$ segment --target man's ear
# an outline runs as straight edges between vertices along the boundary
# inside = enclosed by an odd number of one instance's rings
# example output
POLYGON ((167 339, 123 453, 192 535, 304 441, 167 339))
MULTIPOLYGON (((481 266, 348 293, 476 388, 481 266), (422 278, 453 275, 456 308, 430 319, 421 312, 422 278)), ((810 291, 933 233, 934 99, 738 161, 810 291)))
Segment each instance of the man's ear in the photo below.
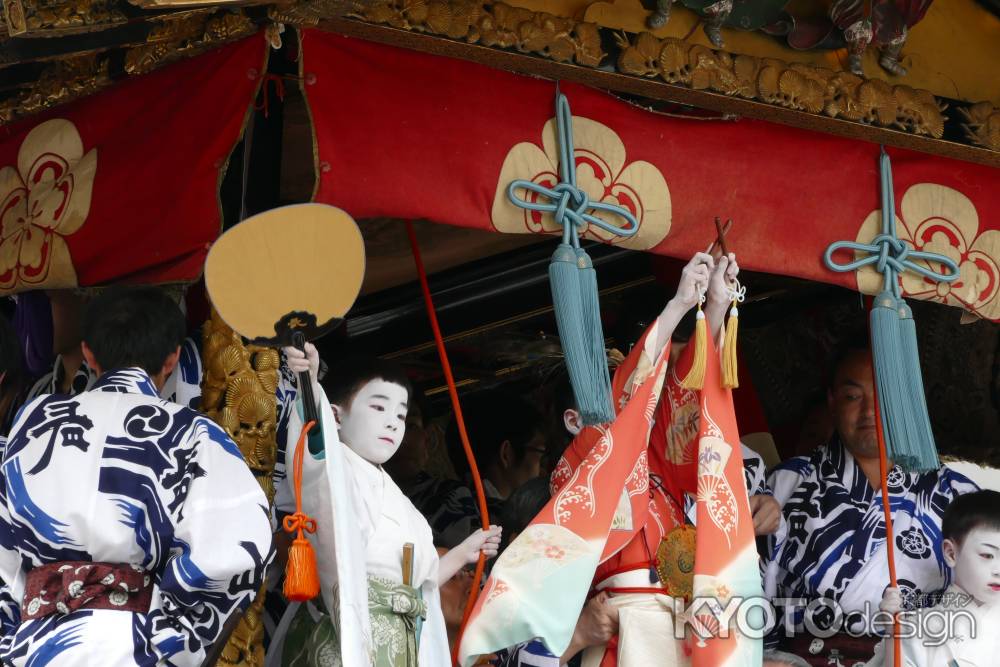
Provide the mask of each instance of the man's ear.
POLYGON ((564 411, 563 416, 563 421, 565 429, 572 435, 575 436, 579 434, 583 427, 582 421, 579 413, 576 409, 569 408, 564 411))
POLYGON ((170 375, 176 367, 179 361, 180 351, 180 346, 177 346, 176 350, 165 359, 163 366, 161 370, 163 379, 169 377, 170 375))
POLYGON ((950 568, 954 568, 957 563, 958 551, 958 547, 956 543, 949 538, 944 540, 942 544, 942 550, 945 562, 950 568))
POLYGON ((87 365, 96 375, 101 375, 103 371, 98 363, 94 354, 85 341, 81 341, 81 350, 87 365))
POLYGON ((513 448, 509 440, 505 440, 500 444, 498 460, 502 468, 507 469, 511 467, 514 463, 514 453, 513 448))

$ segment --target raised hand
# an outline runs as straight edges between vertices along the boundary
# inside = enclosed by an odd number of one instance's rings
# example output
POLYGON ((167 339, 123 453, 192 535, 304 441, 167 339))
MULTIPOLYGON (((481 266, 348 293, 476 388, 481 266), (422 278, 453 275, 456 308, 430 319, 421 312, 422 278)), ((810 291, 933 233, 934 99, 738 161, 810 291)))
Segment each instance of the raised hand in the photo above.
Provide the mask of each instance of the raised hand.
POLYGON ((314 384, 318 383, 319 361, 319 356, 315 346, 311 343, 306 343, 304 352, 295 347, 286 347, 282 348, 288 367, 297 375, 300 373, 308 371, 311 379, 314 384))
POLYGON ((730 253, 719 258, 711 275, 707 296, 707 303, 719 302, 727 304, 731 301, 729 289, 734 286, 734 282, 739 274, 739 267, 734 253, 730 253))
POLYGON ((711 255, 704 253, 696 253, 682 271, 676 294, 670 302, 681 306, 685 312, 698 304, 702 296, 708 290, 713 270, 715 269, 715 262, 711 255))

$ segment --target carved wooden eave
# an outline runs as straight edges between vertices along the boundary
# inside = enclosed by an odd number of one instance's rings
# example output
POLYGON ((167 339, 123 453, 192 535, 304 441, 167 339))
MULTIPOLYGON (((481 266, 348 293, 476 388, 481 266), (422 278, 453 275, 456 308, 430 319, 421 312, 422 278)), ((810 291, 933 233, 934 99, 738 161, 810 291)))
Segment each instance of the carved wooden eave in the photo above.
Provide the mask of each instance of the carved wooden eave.
POLYGON ((495 2, 472 0, 430 0, 422 4, 398 0, 358 2, 348 15, 319 20, 319 29, 391 45, 461 59, 527 75, 577 82, 606 90, 731 114, 1000 167, 1000 110, 989 103, 971 105, 939 98, 926 91, 813 66, 730 53, 677 39, 660 39, 648 33, 626 34, 589 23, 495 2))
POLYGON ((47 4, 71 5, 84 12, 86 2, 55 3, 42 0, 4 0, 8 27, 10 12, 28 11, 43 20, 26 23, 28 30, 16 36, 0 35, 0 125, 94 93, 124 77, 143 74, 182 58, 190 57, 254 33, 268 21, 266 8, 238 9, 207 7, 186 10, 147 12, 127 6, 123 1, 114 4, 115 11, 101 12, 99 16, 80 20, 73 11, 43 12, 38 9, 47 4), (119 22, 120 14, 128 17, 124 23, 119 22))

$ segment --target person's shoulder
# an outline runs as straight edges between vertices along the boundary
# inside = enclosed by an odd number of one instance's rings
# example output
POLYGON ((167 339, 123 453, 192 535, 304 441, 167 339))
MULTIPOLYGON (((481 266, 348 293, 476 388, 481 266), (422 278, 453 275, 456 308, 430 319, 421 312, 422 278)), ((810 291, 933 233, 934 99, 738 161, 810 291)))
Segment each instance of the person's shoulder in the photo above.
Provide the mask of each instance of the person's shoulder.
POLYGON ((158 399, 163 406, 169 406, 176 409, 173 414, 174 420, 190 421, 189 436, 194 439, 195 445, 204 445, 216 447, 221 447, 223 451, 240 459, 244 459, 243 454, 234 440, 222 426, 209 417, 190 408, 158 399))
POLYGON ((39 412, 39 409, 51 403, 79 403, 79 397, 62 394, 53 394, 45 393, 37 396, 29 397, 26 401, 18 410, 12 423, 11 434, 27 426, 32 426, 43 417, 39 412))
POLYGON ((955 470, 944 464, 935 471, 933 470, 923 474, 938 480, 938 489, 945 490, 950 489, 955 495, 968 493, 980 490, 979 485, 964 474, 955 470))

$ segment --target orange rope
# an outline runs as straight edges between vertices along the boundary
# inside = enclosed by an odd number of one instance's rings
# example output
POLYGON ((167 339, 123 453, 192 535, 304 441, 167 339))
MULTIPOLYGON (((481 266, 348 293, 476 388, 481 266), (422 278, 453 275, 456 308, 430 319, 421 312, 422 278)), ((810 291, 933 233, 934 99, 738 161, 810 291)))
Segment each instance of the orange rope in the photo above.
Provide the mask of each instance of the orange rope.
MULTIPOLYGON (((880 480, 884 518, 886 529, 886 541, 890 586, 897 587, 897 581, 894 552, 892 514, 887 482, 888 468, 888 459, 877 389, 877 380, 874 376, 874 367, 873 370, 874 404, 877 441, 879 449, 879 460, 880 480)), ((893 626, 893 640, 894 644, 893 659, 893 667, 901 667, 901 648, 900 631, 898 618, 894 615, 893 626)), ((873 303, 872 297, 866 297, 865 302, 867 309, 870 313, 873 303)))
POLYGON ((316 421, 310 421, 302 427, 293 456, 293 482, 296 510, 293 514, 286 516, 283 521, 283 526, 286 532, 298 532, 298 537, 303 537, 303 531, 310 533, 316 533, 316 521, 302 512, 302 495, 301 491, 302 479, 302 471, 304 464, 304 454, 307 446, 306 442, 309 431, 314 427, 316 421))
MULTIPOLYGON (((886 538, 887 554, 890 582, 890 586, 897 587, 897 581, 894 554, 892 515, 887 483, 888 463, 886 445, 882 428, 880 409, 876 390, 875 407, 876 430, 879 449, 880 477, 883 510, 886 527, 886 538)), ((894 659, 894 667, 901 667, 901 641, 899 635, 899 619, 894 615, 893 625, 894 659)))
MULTIPOLYGON (((434 337, 440 361, 445 377, 459 433, 471 471, 476 493, 477 503, 481 516, 483 529, 488 530, 490 525, 484 489, 476 461, 470 444, 458 398, 457 389, 447 355, 432 299, 425 268, 422 260, 416 235, 411 220, 405 222, 427 312, 434 337)), ((486 556, 480 553, 473 581, 465 608, 462 621, 452 653, 452 661, 458 666, 458 653, 464 631, 476 602, 485 568, 486 556)))

